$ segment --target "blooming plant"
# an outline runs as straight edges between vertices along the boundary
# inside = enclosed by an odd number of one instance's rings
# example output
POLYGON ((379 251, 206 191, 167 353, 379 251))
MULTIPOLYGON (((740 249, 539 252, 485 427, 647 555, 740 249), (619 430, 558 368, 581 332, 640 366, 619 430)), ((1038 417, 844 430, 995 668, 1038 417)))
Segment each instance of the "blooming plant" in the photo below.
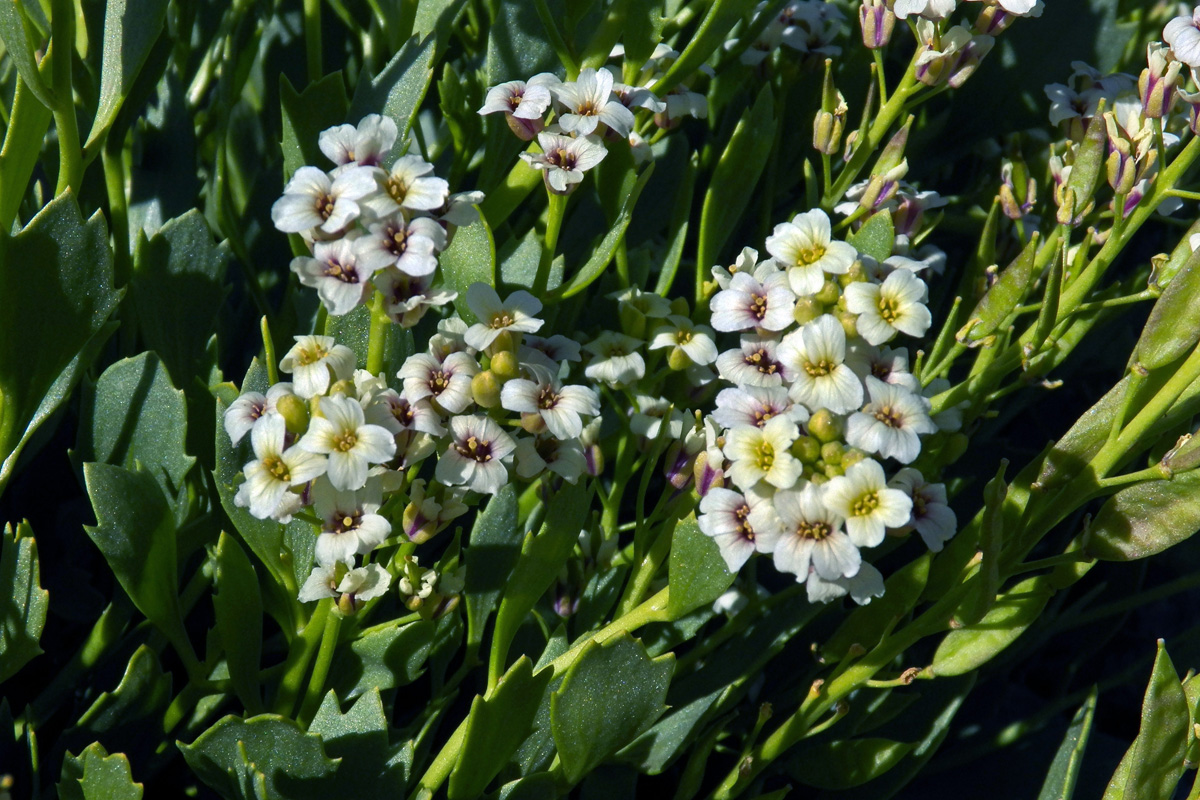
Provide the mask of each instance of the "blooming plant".
POLYGON ((74 4, 50 0, 1 10, 0 293, 0 514, 0 798, 190 796, 236 798, 661 796, 727 798, 948 796, 1158 798, 1200 795, 1195 627, 1183 621, 1198 588, 1200 511, 1200 220, 1200 7, 1118 0, 599 0, 352 2, 74 4), (997 755, 1020 766, 980 782, 997 755))

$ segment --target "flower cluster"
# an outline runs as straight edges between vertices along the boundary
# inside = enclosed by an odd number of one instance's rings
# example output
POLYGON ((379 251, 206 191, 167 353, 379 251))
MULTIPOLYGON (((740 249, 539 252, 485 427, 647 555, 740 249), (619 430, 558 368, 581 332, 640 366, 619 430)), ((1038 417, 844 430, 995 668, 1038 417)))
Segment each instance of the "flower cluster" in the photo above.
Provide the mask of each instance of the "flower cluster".
MULTIPOLYGON (((638 162, 650 158, 650 149, 645 137, 650 124, 666 129, 675 126, 684 116, 707 117, 707 102, 704 96, 677 85, 661 99, 652 89, 679 54, 661 43, 630 85, 621 83, 616 68, 584 68, 573 81, 563 81, 551 73, 540 73, 526 81, 514 80, 489 88, 479 115, 503 113, 512 132, 525 141, 537 140, 541 153, 528 152, 520 156, 532 167, 542 171, 549 192, 568 195, 607 154, 606 141, 627 140, 638 162), (646 112, 641 125, 635 115, 640 111, 646 112)), ((612 51, 610 58, 624 57, 624 48, 619 45, 612 51)))
MULTIPOLYGON (((840 55, 841 48, 831 43, 845 30, 845 16, 837 6, 822 0, 790 0, 777 11, 769 11, 767 2, 759 2, 749 26, 751 30, 762 29, 738 57, 742 64, 757 66, 783 45, 801 54, 823 57, 840 55), (762 16, 769 13, 772 17, 765 21, 762 16)), ((737 38, 725 42, 726 50, 735 50, 742 40, 737 38)))
POLYGON ((889 345, 899 336, 922 337, 931 325, 926 284, 918 275, 928 264, 898 255, 879 263, 834 237, 826 213, 814 209, 777 226, 765 244, 770 257, 760 262, 757 251, 747 247, 732 267, 712 269, 718 290, 710 301, 714 330, 739 334, 739 346, 721 353, 714 360, 720 378, 731 385, 716 394, 716 408, 705 421, 713 446, 707 450, 706 466, 712 473, 707 486, 700 484, 700 528, 716 540, 729 567, 737 571, 755 552, 771 555, 776 568, 806 582, 810 599, 825 601, 848 593, 860 604, 883 592, 881 573, 865 561, 860 550, 880 545, 886 534, 917 530, 931 549, 939 550, 956 529, 943 486, 929 483, 910 465, 921 452, 922 436, 957 427, 953 415, 933 419, 920 382, 909 370, 907 349, 889 345), (901 464, 889 479, 884 465, 901 464))
POLYGON ((369 299, 375 286, 382 294, 387 312, 395 322, 406 327, 414 326, 429 308, 447 304, 456 294, 435 287, 438 253, 445 249, 455 227, 474 223, 479 216, 474 206, 483 200, 480 191, 450 195, 447 181, 432 174, 433 166, 416 154, 392 155, 398 133, 394 120, 374 113, 363 118, 357 125, 340 125, 320 133, 320 150, 336 166, 329 172, 313 166, 299 167, 284 188, 284 195, 272 206, 272 218, 279 231, 301 235, 311 254, 294 258, 290 265, 302 284, 316 289, 329 315, 342 316, 369 299))

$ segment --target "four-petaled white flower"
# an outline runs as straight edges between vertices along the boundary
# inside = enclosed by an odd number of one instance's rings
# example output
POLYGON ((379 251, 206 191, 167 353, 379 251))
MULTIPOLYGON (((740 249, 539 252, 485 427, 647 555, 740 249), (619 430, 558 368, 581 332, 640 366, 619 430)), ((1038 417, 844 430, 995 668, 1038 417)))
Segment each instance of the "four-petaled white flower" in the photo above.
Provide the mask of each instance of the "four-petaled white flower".
POLYGON ((368 480, 363 489, 352 491, 338 491, 329 480, 316 480, 312 493, 314 511, 322 523, 322 532, 317 538, 314 555, 319 564, 328 565, 341 561, 353 562, 355 555, 369 553, 381 544, 391 532, 391 524, 377 513, 382 504, 382 483, 377 477, 368 480))
POLYGON ((595 339, 584 345, 584 349, 595 356, 585 369, 585 376, 612 386, 629 385, 641 379, 645 373, 645 362, 639 350, 643 341, 614 331, 604 331, 595 339))
POLYGON ((801 463, 790 454, 790 447, 799 435, 797 425, 786 417, 774 417, 761 428, 754 426, 738 426, 728 432, 723 450, 725 457, 733 463, 728 472, 735 485, 747 490, 757 486, 761 480, 775 487, 785 489, 792 487, 800 476, 802 469, 801 463))
POLYGON ((817 293, 825 283, 826 274, 840 275, 848 272, 857 255, 855 248, 846 242, 833 240, 830 222, 825 212, 818 208, 795 216, 791 222, 778 224, 766 242, 767 249, 779 264, 786 269, 791 288, 799 297, 817 293))
POLYGON ((781 524, 770 499, 763 494, 750 490, 744 494, 723 488, 713 488, 701 499, 697 523, 702 532, 714 539, 730 571, 736 573, 755 551, 768 552, 762 549, 762 543, 778 536, 782 529, 781 524))
POLYGON ((912 508, 912 500, 905 492, 887 487, 883 468, 872 459, 864 459, 851 465, 842 476, 831 478, 824 488, 824 500, 826 507, 844 519, 848 535, 853 543, 859 547, 875 547, 883 541, 887 527, 900 527, 908 522, 912 508))
POLYGON ((856 325, 859 334, 870 344, 877 345, 890 340, 899 332, 916 337, 922 336, 931 325, 932 317, 924 302, 927 295, 927 288, 924 282, 912 272, 905 269, 897 269, 888 275, 881 285, 862 281, 851 283, 844 291, 847 310, 859 315, 856 325))
POLYGON ((740 338, 740 347, 720 354, 715 362, 719 376, 733 384, 768 387, 781 385, 785 380, 792 377, 786 365, 781 362, 778 350, 779 343, 776 339, 744 333, 740 338))
POLYGON ((798 582, 804 582, 809 576, 811 564, 816 574, 828 580, 851 577, 857 573, 862 562, 860 551, 842 529, 843 520, 823 503, 821 486, 807 482, 799 491, 793 490, 776 492, 773 503, 782 525, 780 534, 764 545, 770 548, 777 569, 796 575, 798 582))
POLYGON ((716 294, 711 300, 712 326, 719 331, 737 331, 757 328, 775 332, 784 330, 794 322, 795 296, 789 287, 787 275, 776 268, 773 261, 769 260, 758 267, 752 275, 741 271, 731 276, 726 288, 716 294))
POLYGON ((1190 15, 1177 16, 1167 23, 1163 31, 1163 39, 1171 48, 1175 58, 1193 68, 1200 68, 1200 6, 1196 6, 1190 15))
POLYGON ((774 417, 785 417, 797 423, 805 423, 809 418, 809 412, 803 405, 793 402, 783 387, 760 387, 747 385, 722 390, 716 397, 716 408, 710 416, 724 428, 733 428, 739 425, 751 425, 761 428, 774 417))
POLYGON ((319 398, 320 416, 314 416, 310 421, 308 430, 296 445, 310 452, 328 456, 328 477, 334 488, 345 491, 357 490, 366 483, 369 465, 385 463, 395 455, 396 445, 392 435, 383 427, 366 423, 362 407, 356 399, 339 395, 319 398))
POLYGON ((890 487, 902 491, 912 499, 913 505, 909 523, 918 533, 931 551, 938 552, 943 549, 944 544, 954 536, 957 530, 957 517, 948 504, 946 490, 944 484, 929 484, 917 469, 907 467, 900 470, 889 483, 890 487))
POLYGON ((452 417, 450 421, 452 439, 447 450, 440 456, 435 472, 436 479, 444 485, 462 485, 480 494, 494 494, 508 482, 507 464, 512 460, 515 444, 510 436, 491 418, 477 415, 452 417))
POLYGON ((546 84, 532 79, 528 82, 517 80, 505 82, 488 89, 484 104, 476 113, 483 115, 502 112, 523 120, 541 119, 553 100, 550 89, 546 84))
POLYGON ((327 459, 297 446, 285 449, 286 428, 283 416, 271 414, 262 418, 252 429, 251 438, 255 460, 245 465, 243 471, 246 477, 235 498, 236 505, 249 508, 250 513, 258 519, 268 519, 276 514, 290 488, 303 485, 326 471, 327 459))
POLYGON ((443 227, 430 218, 421 216, 407 221, 402 213, 394 213, 369 226, 369 233, 356 240, 359 262, 372 270, 394 267, 411 276, 424 276, 432 274, 437 266, 436 253, 445 248, 447 239, 443 227))
POLYGON ((361 603, 382 596, 390 586, 391 576, 386 569, 376 563, 349 570, 350 563, 339 563, 315 567, 310 576, 299 590, 298 597, 299 602, 308 602, 345 595, 349 595, 353 603, 361 603))
POLYGON ((280 370, 292 374, 294 391, 297 396, 306 399, 327 393, 332 380, 350 379, 353 375, 356 359, 352 350, 344 345, 336 344, 334 337, 309 335, 294 337, 296 343, 280 361, 280 370))
POLYGON ((870 453, 876 453, 885 458, 893 458, 905 464, 910 463, 919 455, 921 447, 919 435, 937 432, 937 427, 927 414, 927 400, 903 387, 883 382, 872 376, 866 376, 865 383, 872 400, 862 410, 851 415, 847 420, 845 436, 847 444, 870 453))
POLYGON ((344 238, 327 242, 318 241, 314 243, 313 257, 300 256, 292 260, 290 267, 298 276, 301 284, 314 288, 331 316, 341 316, 347 314, 363 302, 371 288, 370 277, 376 269, 358 259, 356 240, 344 238))
POLYGON ((537 383, 523 379, 512 379, 505 383, 501 392, 501 404, 506 410, 538 416, 552 435, 561 440, 577 438, 582 431, 583 425, 580 415, 595 416, 600 413, 598 398, 594 390, 581 386, 562 386, 557 380, 537 383))
POLYGON ((718 352, 713 337, 713 330, 705 325, 698 325, 683 315, 669 315, 664 323, 660 325, 648 346, 650 350, 678 347, 692 363, 704 365, 712 363, 718 358, 718 352))
POLYGON ((554 133, 542 132, 537 135, 542 154, 523 153, 519 156, 533 168, 544 171, 547 184, 552 191, 559 194, 568 194, 574 185, 582 182, 585 172, 600 163, 608 153, 601 140, 596 135, 588 135, 575 138, 554 133))
POLYGON ((883 596, 885 587, 882 575, 871 563, 863 562, 859 570, 853 577, 830 580, 823 579, 812 567, 807 583, 807 598, 810 603, 828 603, 835 599, 848 595, 859 605, 869 604, 872 599, 883 596))
POLYGON ((479 370, 478 364, 473 357, 464 352, 454 352, 440 360, 430 354, 417 354, 408 358, 396 376, 404 380, 404 394, 412 403, 429 398, 448 413, 457 414, 473 402, 470 383, 479 370))
POLYGON ((535 316, 542 310, 542 303, 531 294, 523 290, 512 292, 502 303, 495 289, 484 283, 479 282, 471 285, 467 290, 466 299, 468 306, 480 321, 469 327, 464 336, 467 345, 481 351, 490 346, 501 333, 507 331, 521 333, 538 331, 544 323, 535 316))
POLYGON ((355 164, 368 167, 379 166, 390 152, 397 138, 398 130, 393 119, 376 114, 371 114, 362 118, 357 126, 345 124, 330 128, 322 132, 318 139, 319 149, 332 161, 340 167, 355 164))
POLYGON ((613 75, 605 69, 586 68, 581 71, 576 81, 561 83, 551 88, 556 100, 567 109, 557 119, 563 132, 584 136, 593 133, 601 122, 622 137, 627 137, 634 123, 634 118, 631 111, 612 97, 613 75))
POLYGON ((430 175, 435 167, 418 155, 407 155, 398 159, 392 166, 389 172, 378 171, 379 190, 368 202, 373 211, 381 218, 404 209, 419 211, 429 211, 441 208, 447 201, 449 186, 447 180, 430 175))
POLYGON ((376 184, 371 168, 353 166, 332 178, 317 167, 303 166, 296 171, 285 187, 283 196, 272 205, 271 216, 277 229, 286 233, 305 233, 315 229, 326 234, 336 234, 359 216, 362 210, 359 202, 376 191, 376 184))
POLYGON ((547 470, 560 476, 569 483, 576 483, 587 467, 587 462, 582 445, 578 439, 562 440, 544 436, 534 437, 525 437, 518 440, 515 448, 516 470, 519 476, 527 480, 533 478, 547 470))
POLYGON ((246 392, 233 401, 226 410, 223 421, 225 429, 231 441, 235 446, 262 419, 268 415, 276 413, 276 404, 280 398, 292 394, 292 384, 285 382, 272 385, 265 395, 257 392, 246 392))
POLYGON ((791 398, 813 410, 825 408, 834 413, 846 413, 860 406, 863 398, 863 384, 853 370, 846 362, 846 339, 844 329, 839 321, 831 315, 824 315, 783 338, 779 348, 779 358, 791 371, 794 379, 789 390, 791 398))

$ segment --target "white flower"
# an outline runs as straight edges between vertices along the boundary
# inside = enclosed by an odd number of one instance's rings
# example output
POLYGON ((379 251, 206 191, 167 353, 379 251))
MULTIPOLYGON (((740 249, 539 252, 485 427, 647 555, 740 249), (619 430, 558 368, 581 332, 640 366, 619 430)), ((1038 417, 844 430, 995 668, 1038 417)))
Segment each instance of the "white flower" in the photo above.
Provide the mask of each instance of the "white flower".
POLYGON ((379 401, 364 409, 367 422, 382 426, 394 435, 405 431, 420 432, 436 436, 444 435, 446 431, 442 425, 439 416, 428 399, 411 400, 408 396, 389 390, 381 395, 379 401))
POLYGON ((588 467, 582 446, 577 438, 565 441, 549 437, 535 437, 523 437, 517 441, 515 451, 517 475, 525 479, 531 479, 548 470, 559 475, 569 483, 575 483, 588 467))
POLYGON ((462 485, 481 494, 495 494, 508 480, 507 464, 511 461, 515 445, 511 437, 492 418, 481 416, 457 416, 450 419, 452 439, 447 449, 439 459, 435 472, 436 479, 444 485, 462 485))
POLYGON ((759 328, 770 331, 782 331, 794 322, 795 296, 789 287, 787 275, 775 268, 773 261, 769 260, 757 268, 753 276, 740 271, 732 276, 727 288, 717 293, 710 302, 713 328, 720 331, 735 331, 759 328))
POLYGON ((601 140, 595 134, 573 138, 555 133, 541 132, 538 136, 538 142, 543 152, 539 154, 521 153, 520 157, 533 168, 545 171, 545 178, 550 189, 559 194, 567 194, 574 185, 582 182, 585 172, 600 163, 608 153, 601 140))
POLYGON ((580 386, 562 386, 558 381, 537 383, 522 379, 512 379, 505 383, 501 392, 501 405, 507 410, 538 416, 552 435, 561 440, 577 438, 582 431, 583 425, 580 415, 595 416, 600 413, 598 398, 594 390, 580 386))
POLYGON ((618 101, 612 98, 613 75, 605 69, 586 68, 581 71, 576 81, 558 84, 552 90, 557 101, 568 109, 559 116, 558 121, 563 132, 583 136, 594 133, 599 123, 603 123, 620 136, 627 137, 634 123, 633 113, 618 101))
POLYGON ((702 532, 714 539, 730 571, 736 573, 757 549, 762 552, 760 542, 777 536, 781 530, 781 524, 770 500, 766 496, 750 490, 744 495, 725 488, 713 488, 701 499, 697 521, 702 532))
POLYGON ((367 482, 369 464, 382 464, 395 456, 396 446, 392 435, 383 427, 366 423, 363 410, 357 399, 337 395, 319 398, 320 416, 314 416, 309 423, 309 428, 297 446, 313 453, 328 454, 328 477, 334 487, 341 490, 357 490, 367 482))
POLYGON ((904 347, 895 348, 882 347, 856 342, 848 349, 847 360, 859 375, 870 375, 884 382, 902 387, 913 393, 921 394, 922 390, 920 380, 909 371, 908 352, 904 347))
POLYGON ((357 126, 345 124, 330 128, 322 132, 318 139, 320 149, 331 161, 340 166, 355 164, 368 167, 380 165, 390 152, 398 135, 397 126, 391 118, 371 113, 363 118, 357 126))
POLYGON ((776 488, 785 489, 792 487, 800 476, 802 469, 801 463, 790 454, 790 447, 799 435, 797 425, 786 417, 774 417, 761 428, 754 426, 738 426, 728 432, 723 450, 724 454, 732 463, 728 473, 735 484, 744 489, 754 488, 760 481, 765 481, 776 488))
POLYGON ((734 264, 727 267, 719 266, 713 266, 711 270, 718 287, 723 290, 730 287, 732 276, 739 273, 756 274, 760 267, 769 263, 777 269, 774 260, 768 259, 761 265, 756 266, 759 254, 754 248, 744 247, 736 259, 734 264))
POLYGON ((864 459, 849 466, 844 475, 831 478, 825 486, 823 499, 827 508, 845 519, 847 531, 852 542, 859 547, 875 547, 883 541, 886 527, 900 527, 908 521, 912 507, 912 499, 901 490, 887 488, 882 467, 872 459, 864 459))
POLYGON ((924 304, 927 294, 927 288, 924 282, 913 273, 904 269, 898 269, 887 276, 883 283, 878 285, 870 282, 854 282, 844 290, 847 311, 858 314, 857 327, 859 334, 870 344, 877 345, 889 340, 900 332, 916 337, 922 336, 930 327, 932 320, 930 312, 924 304))
POLYGON ((457 316, 451 316, 438 321, 437 333, 430 337, 428 345, 428 351, 440 360, 452 352, 467 352, 473 356, 478 352, 466 345, 465 336, 468 326, 466 322, 457 316))
POLYGON ((255 459, 243 468, 247 480, 240 487, 235 499, 236 505, 249 508, 250 513, 257 518, 266 519, 275 516, 291 487, 300 486, 324 473, 326 469, 326 458, 297 447, 285 449, 286 425, 281 415, 272 414, 262 418, 252 429, 251 438, 255 459))
POLYGON ((372 287, 369 280, 375 269, 359 261, 355 241, 347 238, 327 242, 319 241, 314 243, 313 257, 300 256, 291 260, 290 269, 298 275, 301 284, 317 289, 318 295, 331 316, 341 316, 350 312, 365 300, 372 287))
POLYGON ((635 398, 637 410, 630 419, 630 428, 633 433, 651 440, 663 435, 672 440, 676 440, 682 437, 685 423, 689 418, 665 398, 638 394, 635 398), (665 435, 661 429, 665 420, 667 427, 665 435))
POLYGON ((444 411, 454 414, 461 412, 473 402, 471 387, 472 377, 478 373, 479 367, 474 358, 464 352, 449 353, 442 361, 429 354, 418 354, 407 358, 396 376, 404 381, 404 395, 412 402, 428 399, 434 400, 444 411))
POLYGON ((246 392, 233 401, 227 409, 223 421, 225 429, 234 445, 238 444, 245 435, 250 432, 258 421, 268 415, 276 413, 276 404, 280 398, 292 393, 292 383, 279 383, 270 387, 266 395, 255 392, 246 392))
POLYGON ((742 386, 780 386, 784 380, 792 377, 785 364, 781 363, 777 349, 779 344, 774 338, 747 334, 740 336, 740 348, 723 352, 717 357, 716 366, 720 377, 732 383, 742 386))
POLYGON ((912 15, 919 15, 931 20, 939 20, 947 18, 955 9, 957 0, 896 0, 894 10, 897 17, 903 20, 912 15))
POLYGON ((672 314, 669 300, 654 292, 646 292, 636 287, 630 287, 607 295, 617 301, 619 308, 622 312, 635 311, 643 317, 647 318, 662 319, 672 314))
POLYGON ((480 321, 469 327, 465 334, 466 345, 481 351, 486 349, 503 331, 522 332, 535 332, 542 327, 543 321, 535 317, 542 309, 542 303, 528 292, 521 290, 514 291, 502 303, 495 289, 479 281, 468 288, 466 298, 468 306, 480 321))
POLYGON ((692 363, 704 365, 712 363, 716 360, 718 353, 713 337, 713 330, 707 326, 694 324, 688 317, 680 315, 670 315, 657 329, 648 346, 649 350, 678 347, 692 363))
POLYGON ((751 425, 761 428, 774 417, 784 417, 798 423, 805 423, 809 418, 809 412, 804 406, 794 403, 782 386, 774 387, 741 386, 722 390, 716 397, 716 408, 710 416, 724 428, 733 428, 739 425, 751 425))
POLYGON ((368 479, 364 488, 356 491, 338 491, 329 480, 316 480, 312 492, 314 512, 322 521, 322 533, 316 538, 315 557, 319 564, 328 565, 341 561, 352 563, 355 555, 368 553, 380 545, 391 532, 391 524, 377 513, 382 503, 382 485, 379 478, 368 479))
POLYGON ((1176 59, 1193 68, 1200 68, 1200 6, 1196 6, 1190 15, 1177 16, 1167 23, 1163 31, 1163 39, 1171 48, 1176 59))
POLYGON ((306 399, 327 393, 332 380, 344 380, 352 377, 356 361, 354 353, 348 347, 335 343, 334 337, 309 335, 294 337, 296 343, 280 361, 280 370, 293 375, 294 393, 300 397, 306 399))
POLYGON ((779 347, 779 358, 794 376, 789 392, 791 398, 813 410, 825 408, 834 413, 846 413, 860 406, 863 398, 863 385, 851 367, 845 363, 846 355, 845 332, 840 322, 831 315, 825 314, 785 337, 779 347))
POLYGON ((442 226, 430 218, 421 216, 407 221, 402 213, 394 213, 369 226, 369 234, 363 236, 355 242, 360 263, 373 270, 394 267, 409 275, 422 276, 433 274, 437 266, 436 253, 446 247, 446 234, 442 226))
POLYGON ((921 447, 919 435, 937 432, 937 428, 929 417, 925 400, 907 389, 867 376, 866 385, 872 401, 863 409, 851 415, 846 422, 846 442, 852 446, 867 452, 876 453, 885 458, 894 458, 902 463, 910 463, 919 455, 921 447))
POLYGON ((902 491, 912 499, 912 510, 909 524, 916 529, 926 545, 931 551, 938 552, 942 550, 945 542, 949 541, 957 532, 957 517, 948 504, 946 490, 944 484, 931 484, 926 482, 920 472, 913 468, 907 467, 900 470, 889 483, 890 487, 902 491))
POLYGON ((449 195, 445 205, 434 213, 440 223, 448 226, 463 227, 472 225, 480 219, 478 207, 485 199, 485 194, 477 189, 472 191, 460 192, 449 195))
POLYGON ((377 216, 384 217, 404 209, 420 211, 429 211, 441 208, 447 201, 449 188, 446 180, 430 175, 434 167, 418 155, 407 155, 397 159, 387 174, 381 173, 378 186, 382 191, 377 192, 368 203, 377 216))
POLYGON ((373 563, 356 569, 348 569, 351 563, 338 563, 315 567, 311 574, 299 591, 298 598, 300 602, 306 602, 335 597, 339 594, 349 595, 352 603, 361 603, 383 595, 390 586, 391 576, 380 564, 373 563), (342 573, 342 578, 338 580, 338 573, 342 573))
POLYGON ((594 357, 585 369, 585 376, 612 386, 630 385, 641 379, 645 373, 645 362, 639 350, 643 341, 614 331, 604 331, 595 339, 584 345, 584 349, 593 354, 594 357))
POLYGON ((846 274, 858 255, 854 247, 845 242, 833 240, 829 218, 823 210, 815 209, 808 212, 797 214, 790 223, 779 223, 766 243, 767 250, 786 271, 791 287, 797 296, 813 295, 825 284, 825 274, 846 274))
POLYGON ((444 289, 433 289, 433 275, 411 275, 392 267, 375 272, 375 286, 383 296, 385 309, 392 321, 404 328, 410 328, 420 322, 427 309, 442 307, 458 296, 457 292, 451 292, 444 289))
POLYGON ((336 234, 361 214, 359 202, 376 190, 376 184, 370 168, 352 167, 341 172, 333 179, 319 168, 304 166, 296 171, 285 187, 283 196, 272 205, 271 216, 277 229, 286 233, 302 233, 317 229, 326 234, 336 234))
POLYGON ((882 575, 876 567, 864 561, 859 570, 853 577, 828 580, 821 578, 813 569, 806 584, 808 601, 812 603, 826 603, 849 594, 856 604, 863 605, 870 603, 871 599, 883 596, 885 587, 882 575))
POLYGON ((547 338, 532 335, 524 337, 524 344, 529 348, 541 352, 554 362, 572 361, 577 362, 581 360, 580 351, 580 344, 576 341, 560 334, 555 334, 547 338))
POLYGON ((809 578, 810 564, 814 569, 816 574, 828 580, 853 576, 858 572, 862 559, 858 549, 842 529, 843 519, 823 504, 821 486, 807 482, 799 491, 776 491, 773 502, 781 523, 781 533, 765 545, 773 554, 774 564, 778 570, 796 575, 799 583, 809 578))
POLYGON ((483 106, 476 112, 481 115, 502 112, 521 119, 541 119, 553 100, 550 90, 546 85, 514 80, 489 88, 483 106))

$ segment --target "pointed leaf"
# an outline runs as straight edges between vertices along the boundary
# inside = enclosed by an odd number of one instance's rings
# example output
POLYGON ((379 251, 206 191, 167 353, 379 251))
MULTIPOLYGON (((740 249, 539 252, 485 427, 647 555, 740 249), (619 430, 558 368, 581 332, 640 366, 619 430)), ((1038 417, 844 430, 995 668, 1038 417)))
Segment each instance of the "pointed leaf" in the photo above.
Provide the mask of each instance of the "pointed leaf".
POLYGON ((347 713, 341 714, 336 692, 329 691, 307 731, 322 737, 327 755, 341 761, 338 773, 338 792, 349 797, 382 797, 402 795, 411 769, 413 755, 411 742, 390 746, 387 720, 378 688, 373 688, 360 696, 347 713))
POLYGON ((172 677, 164 672, 155 650, 141 644, 133 653, 117 686, 111 691, 101 692, 76 723, 77 730, 87 732, 90 738, 101 737, 111 743, 127 734, 142 735, 154 715, 161 715, 171 698, 172 677))
POLYGON ((481 214, 479 220, 471 225, 456 230, 447 248, 439 257, 439 265, 445 288, 459 294, 454 302, 455 308, 463 319, 470 324, 478 321, 466 302, 466 291, 474 283, 480 282, 496 287, 496 255, 493 234, 481 214))
MULTIPOLYGON (((311 83, 301 92, 297 92, 285 75, 280 74, 280 98, 282 110, 282 143, 285 181, 300 167, 306 165, 319 166, 323 169, 329 166, 329 161, 319 149, 319 135, 322 131, 347 121, 348 102, 343 75, 338 71, 311 83)), ((380 113, 377 109, 363 113, 380 113)))
MULTIPOLYGON (((555 72, 563 69, 545 34, 542 22, 538 15, 535 3, 498 3, 495 18, 488 35, 486 70, 488 86, 512 80, 524 80, 539 72, 555 72)), ((562 3, 552 1, 547 4, 555 19, 562 19, 562 3)))
POLYGON ((57 100, 55 93, 42 79, 35 56, 34 49, 29 40, 22 17, 22 4, 15 2, 0 3, 0 38, 6 52, 24 84, 45 107, 52 110, 57 100))
POLYGON ((861 253, 865 254, 880 262, 891 256, 895 241, 894 226, 891 213, 885 210, 875 213, 864 222, 860 229, 847 237, 847 241, 861 253))
POLYGON ((100 76, 100 93, 97 112, 86 144, 90 146, 104 135, 110 128, 161 32, 166 18, 168 0, 108 0, 106 7, 100 76))
POLYGON ((225 532, 221 532, 214 555, 216 564, 213 601, 217 628, 224 651, 234 689, 245 708, 252 713, 260 709, 259 671, 263 632, 261 595, 257 576, 247 556, 235 540, 225 532))
POLYGON ((1091 524, 1087 553, 1102 560, 1130 561, 1156 554, 1189 538, 1200 529, 1200 469, 1179 474, 1168 480, 1140 483, 1119 491, 1104 504, 1091 524))
POLYGON ((351 643, 350 647, 339 651, 331 671, 332 685, 341 697, 350 699, 374 688, 384 690, 410 683, 420 676, 428 659, 436 630, 443 621, 436 623, 423 620, 399 626, 394 626, 373 630, 351 643))
POLYGON ((0 684, 8 679, 33 658, 43 652, 38 643, 46 620, 49 593, 40 587, 40 569, 36 544, 32 530, 27 522, 22 522, 14 529, 11 524, 6 526, 0 538, 0 684))
POLYGON ((396 123, 401 141, 406 137, 433 77, 435 38, 428 34, 422 41, 414 37, 402 47, 377 76, 369 80, 360 80, 349 109, 349 119, 355 123, 369 113, 379 113, 389 117, 396 123))
POLYGON ((1097 692, 1095 686, 1085 702, 1076 713, 1051 764, 1037 800, 1071 800, 1082 766, 1084 753, 1092 727, 1097 699, 1097 692))
POLYGON ((950 631, 943 640, 934 655, 932 670, 939 677, 962 675, 972 671, 993 658, 1010 645, 1039 617, 1054 590, 1048 584, 1045 576, 1038 576, 1021 582, 997 597, 993 606, 980 622, 950 631))
POLYGON ((714 540, 701 531, 693 514, 676 525, 673 535, 669 560, 669 584, 671 588, 668 601, 668 617, 673 620, 714 601, 732 584, 735 575, 729 571, 714 540))
POLYGON ((493 496, 476 519, 465 554, 466 575, 464 596, 468 621, 468 641, 481 643, 486 622, 496 604, 520 553, 521 537, 518 528, 518 511, 516 487, 509 483, 493 496))

